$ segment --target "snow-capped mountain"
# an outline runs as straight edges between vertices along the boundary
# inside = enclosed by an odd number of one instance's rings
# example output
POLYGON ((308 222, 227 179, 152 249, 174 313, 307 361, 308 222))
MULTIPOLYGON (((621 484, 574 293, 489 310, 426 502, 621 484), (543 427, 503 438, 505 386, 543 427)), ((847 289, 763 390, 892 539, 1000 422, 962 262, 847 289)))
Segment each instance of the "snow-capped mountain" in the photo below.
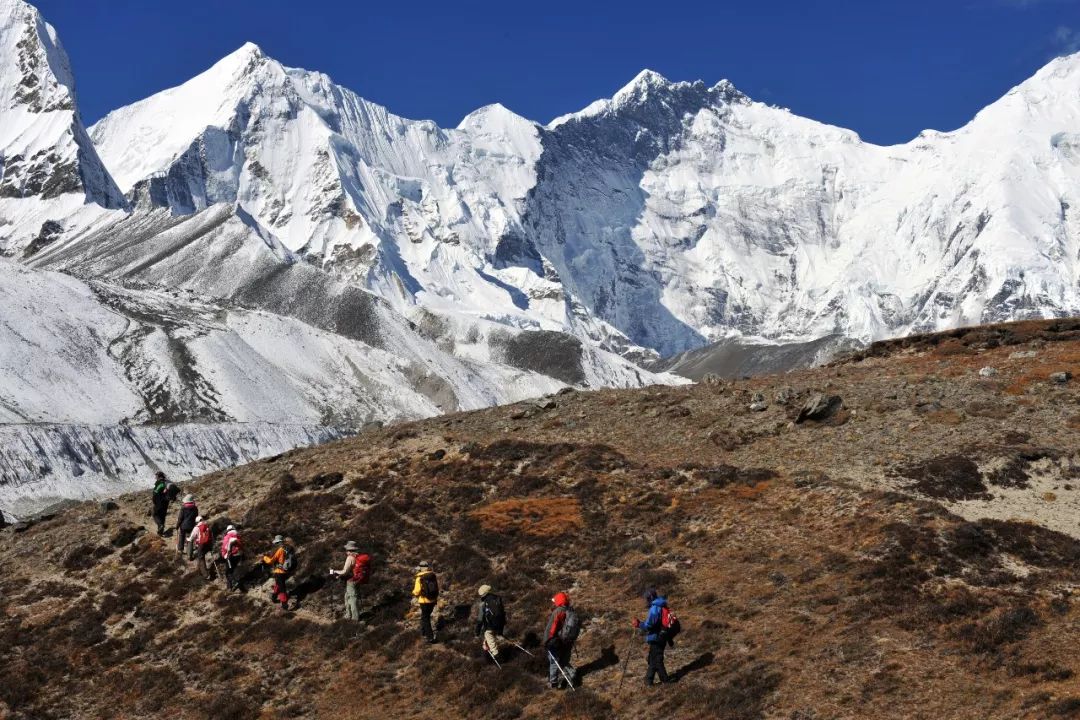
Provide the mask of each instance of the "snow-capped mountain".
POLYGON ((98 155, 78 114, 72 70, 54 29, 46 23, 36 9, 18 0, 0 0, 0 253, 33 250, 55 239, 69 222, 82 226, 104 210, 124 207, 124 199, 98 155))
POLYGON ((647 70, 609 99, 540 127, 496 105, 471 114, 455 130, 399 118, 315 73, 283 67, 249 44, 188 83, 110 114, 90 131, 102 156, 132 200, 189 214, 217 201, 235 203, 288 252, 378 294, 404 313, 416 304, 440 314, 481 316, 513 326, 564 331, 630 357, 665 356, 735 336, 790 342, 837 334, 865 341, 906 332, 1026 316, 1074 314, 1080 310, 1076 271, 1080 232, 1076 219, 1080 114, 1080 55, 1057 59, 955 133, 926 132, 905 146, 881 147, 862 142, 855 133, 818 123, 751 100, 729 84, 675 83, 647 70))

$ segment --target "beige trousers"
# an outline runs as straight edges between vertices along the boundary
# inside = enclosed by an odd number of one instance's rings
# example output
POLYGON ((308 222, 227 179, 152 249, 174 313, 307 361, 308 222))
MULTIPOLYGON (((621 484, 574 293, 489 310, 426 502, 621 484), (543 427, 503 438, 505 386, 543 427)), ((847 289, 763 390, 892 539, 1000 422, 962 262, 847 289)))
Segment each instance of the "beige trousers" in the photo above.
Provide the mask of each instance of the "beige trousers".
POLYGON ((483 644, 484 650, 495 656, 499 655, 499 647, 503 639, 499 637, 491 630, 485 630, 483 634, 484 643, 483 644))

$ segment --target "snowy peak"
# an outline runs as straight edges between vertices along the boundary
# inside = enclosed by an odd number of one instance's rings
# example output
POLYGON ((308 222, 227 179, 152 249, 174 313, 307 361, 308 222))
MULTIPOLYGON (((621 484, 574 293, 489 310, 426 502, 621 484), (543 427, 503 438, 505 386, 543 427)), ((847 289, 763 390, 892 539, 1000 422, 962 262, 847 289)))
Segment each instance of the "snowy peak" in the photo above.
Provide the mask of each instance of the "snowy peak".
POLYGON ((580 111, 559 117, 549 123, 548 128, 553 129, 572 120, 582 120, 607 115, 620 114, 644 120, 651 114, 663 114, 695 112, 705 107, 722 105, 734 102, 749 102, 748 98, 737 90, 729 81, 723 80, 710 88, 701 81, 683 81, 673 82, 654 70, 644 69, 610 98, 596 101, 580 111))
POLYGON ((124 205, 122 196, 100 160, 79 116, 70 64, 53 28, 46 23, 36 9, 20 0, 0 0, 0 215, 9 222, 0 223, 0 251, 19 251, 47 224, 52 237, 62 229, 61 219, 85 203, 105 208, 118 208, 124 205), (47 203, 63 199, 53 206, 47 203))

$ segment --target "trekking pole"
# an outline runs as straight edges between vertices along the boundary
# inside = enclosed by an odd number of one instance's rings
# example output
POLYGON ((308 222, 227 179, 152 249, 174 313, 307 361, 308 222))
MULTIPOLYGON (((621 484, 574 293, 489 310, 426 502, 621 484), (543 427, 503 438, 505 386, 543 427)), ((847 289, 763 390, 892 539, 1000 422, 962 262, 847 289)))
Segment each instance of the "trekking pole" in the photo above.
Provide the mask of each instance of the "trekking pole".
POLYGON ((573 682, 570 677, 555 657, 553 653, 549 650, 548 653, 549 657, 555 664, 565 680, 566 680, 571 691, 576 691, 573 682))
POLYGON ((617 692, 620 692, 626 676, 631 651, 637 628, 632 629, 631 637, 626 648, 625 658, 622 673, 618 687, 617 692))
POLYGON ((531 657, 535 657, 535 655, 529 651, 517 642, 511 643, 517 648, 531 657))
POLYGON ((497 668, 501 669, 501 665, 494 654, 491 651, 491 650, 485 647, 485 650, 496 664, 497 668))

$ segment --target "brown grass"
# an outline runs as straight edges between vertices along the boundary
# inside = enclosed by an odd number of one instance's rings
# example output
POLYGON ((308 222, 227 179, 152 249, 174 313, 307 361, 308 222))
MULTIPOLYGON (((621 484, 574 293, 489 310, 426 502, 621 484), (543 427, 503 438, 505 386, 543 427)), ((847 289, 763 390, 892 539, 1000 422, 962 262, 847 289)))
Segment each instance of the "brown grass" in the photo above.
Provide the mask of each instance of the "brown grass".
POLYGON ((517 498, 494 502, 471 511, 468 515, 478 522, 486 530, 499 533, 520 533, 535 537, 556 537, 581 528, 584 524, 580 502, 575 497, 552 497, 550 498, 517 498))

